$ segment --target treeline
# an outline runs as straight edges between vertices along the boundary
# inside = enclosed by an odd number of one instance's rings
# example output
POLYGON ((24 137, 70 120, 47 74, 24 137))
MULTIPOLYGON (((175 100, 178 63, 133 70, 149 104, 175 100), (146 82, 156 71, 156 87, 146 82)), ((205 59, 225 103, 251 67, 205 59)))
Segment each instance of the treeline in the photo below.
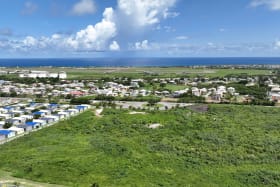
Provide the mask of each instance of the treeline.
POLYGON ((205 103, 205 98, 201 96, 197 96, 193 95, 192 94, 189 90, 189 92, 182 94, 176 97, 177 99, 178 97, 178 101, 176 102, 181 103, 205 103))
POLYGON ((8 93, 4 92, 0 92, 0 97, 17 97, 18 96, 16 92, 13 91, 8 93))
POLYGON ((48 84, 55 84, 61 81, 60 80, 57 76, 57 78, 23 78, 11 76, 2 75, 1 77, 0 75, 0 80, 11 81, 16 83, 27 84, 41 83, 48 84))
POLYGON ((71 99, 70 103, 73 104, 90 104, 91 99, 92 100, 105 101, 110 101, 108 102, 115 101, 130 101, 143 102, 147 102, 151 104, 156 104, 154 103, 160 102, 161 98, 160 97, 152 96, 146 96, 128 97, 117 97, 102 95, 98 95, 96 96, 90 96, 75 98, 71 99))
POLYGON ((230 83, 232 84, 228 84, 227 87, 231 87, 235 88, 236 92, 240 93, 242 95, 249 95, 254 97, 258 99, 266 99, 267 97, 267 88, 263 86, 249 86, 249 87, 243 84, 237 83, 230 83))

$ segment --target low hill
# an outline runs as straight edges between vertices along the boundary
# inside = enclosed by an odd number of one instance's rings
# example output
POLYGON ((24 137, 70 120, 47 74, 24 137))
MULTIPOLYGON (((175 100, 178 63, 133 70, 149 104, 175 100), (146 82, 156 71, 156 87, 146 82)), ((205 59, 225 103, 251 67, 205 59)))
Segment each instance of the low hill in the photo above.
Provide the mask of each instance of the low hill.
POLYGON ((93 111, 88 111, 67 121, 63 121, 56 125, 31 134, 4 145, 0 146, 0 170, 11 172, 14 176, 40 182, 60 184, 70 186, 187 186, 280 186, 280 180, 280 109, 268 107, 219 105, 210 105, 207 111, 201 112, 191 109, 175 109, 168 111, 145 112, 144 114, 132 114, 126 110, 105 109, 101 117, 96 117, 93 111), (157 128, 148 128, 157 123, 157 128))

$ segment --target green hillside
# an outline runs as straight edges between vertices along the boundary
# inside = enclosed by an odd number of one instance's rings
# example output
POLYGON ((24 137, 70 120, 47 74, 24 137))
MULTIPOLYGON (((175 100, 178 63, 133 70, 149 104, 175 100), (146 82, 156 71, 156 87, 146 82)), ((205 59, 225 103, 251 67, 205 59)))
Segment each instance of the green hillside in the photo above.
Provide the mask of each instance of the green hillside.
POLYGON ((57 125, 42 130, 4 145, 0 147, 0 170, 11 172, 16 177, 47 183, 54 183, 69 186, 90 186, 94 184, 101 186, 197 186, 280 186, 280 108, 245 106, 217 105, 210 105, 208 112, 202 113, 187 109, 176 109, 168 111, 147 112, 146 114, 132 114, 125 110, 106 109, 103 113, 103 117, 95 117, 93 111, 88 111, 70 120, 61 122, 57 125), (154 129, 148 128, 149 124, 159 123, 163 126, 154 129))

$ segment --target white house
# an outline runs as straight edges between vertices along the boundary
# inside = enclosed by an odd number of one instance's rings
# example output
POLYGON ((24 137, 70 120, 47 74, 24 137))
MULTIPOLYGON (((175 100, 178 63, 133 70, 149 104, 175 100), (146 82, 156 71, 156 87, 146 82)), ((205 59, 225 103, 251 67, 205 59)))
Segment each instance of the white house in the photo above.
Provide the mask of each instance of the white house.
POLYGON ((54 120, 52 121, 58 121, 59 119, 59 117, 54 115, 47 115, 49 116, 45 116, 45 118, 50 118, 54 120))
POLYGON ((41 125, 39 126, 45 126, 47 123, 45 120, 35 119, 32 121, 41 125))
POLYGON ((24 128, 20 128, 16 127, 12 126, 14 127, 11 127, 7 130, 10 130, 16 132, 17 135, 23 134, 24 132, 24 128))
POLYGON ((5 136, 5 138, 10 138, 16 136, 16 133, 14 131, 8 130, 2 130, 4 129, 0 130, 0 134, 1 136, 5 136))

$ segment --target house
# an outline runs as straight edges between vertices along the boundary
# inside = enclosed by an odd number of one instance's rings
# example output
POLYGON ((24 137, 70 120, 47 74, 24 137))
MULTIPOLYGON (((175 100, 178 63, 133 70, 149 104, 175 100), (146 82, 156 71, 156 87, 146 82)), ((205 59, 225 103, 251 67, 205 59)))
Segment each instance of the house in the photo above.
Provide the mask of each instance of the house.
POLYGON ((36 107, 27 107, 23 110, 26 112, 30 112, 36 109, 34 108, 36 107))
POLYGON ((25 119, 25 121, 28 120, 32 120, 33 118, 33 116, 31 115, 21 115, 20 117, 25 119))
POLYGON ((40 110, 39 112, 45 113, 43 114, 45 115, 50 115, 51 114, 51 110, 40 110))
POLYGON ((76 114, 80 112, 76 109, 68 109, 68 111, 70 111, 74 114, 76 114))
POLYGON ((196 87, 192 87, 192 95, 199 96, 200 96, 200 90, 196 87))
POLYGON ((49 115, 44 117, 53 119, 53 122, 59 121, 59 117, 55 115, 49 115))
POLYGON ((38 119, 34 119, 33 122, 37 123, 41 126, 44 126, 48 123, 44 120, 38 119))
POLYGON ((38 112, 34 112, 33 115, 36 116, 41 116, 39 117, 45 116, 45 113, 40 111, 36 111, 38 112))
POLYGON ((33 128, 31 129, 36 129, 40 128, 40 124, 35 122, 27 122, 25 123, 27 126, 31 126, 33 128))
POLYGON ((65 115, 63 114, 53 114, 53 116, 55 116, 60 120, 65 118, 65 115))
POLYGON ((14 127, 15 126, 11 127, 7 130, 9 130, 14 131, 16 134, 17 135, 23 134, 24 132, 24 128, 14 127))
POLYGON ((4 124, 5 126, 5 121, 0 121, 0 129, 3 128, 4 124))
POLYGON ((6 122, 11 124, 14 125, 18 125, 22 123, 23 121, 21 119, 17 118, 13 118, 6 120, 6 122))
MULTIPOLYGON (((75 113, 75 111, 68 109, 70 110, 65 110, 64 112, 68 113, 68 116, 76 114, 75 113)), ((79 110, 76 109, 78 112, 79 114, 79 110)))
POLYGON ((16 133, 14 131, 8 130, 0 130, 0 135, 4 136, 3 135, 6 137, 4 138, 11 138, 16 136, 16 133))
POLYGON ((60 118, 64 118, 69 117, 69 113, 67 112, 58 112, 58 115, 63 116, 60 118))
POLYGON ((10 119, 11 117, 11 115, 9 114, 0 114, 0 118, 6 119, 10 119))
POLYGON ((49 104, 48 107, 50 110, 56 109, 60 106, 57 104, 51 103, 53 104, 49 104))
POLYGON ((231 87, 227 88, 227 90, 230 94, 234 95, 235 91, 235 88, 231 87))
POLYGON ((24 114, 24 111, 20 110, 13 110, 12 113, 16 115, 20 115, 24 114))
POLYGON ((76 109, 80 112, 82 112, 86 110, 87 108, 85 106, 79 105, 80 106, 76 106, 76 109))
POLYGON ((39 119, 42 120, 46 121, 46 123, 50 123, 54 122, 54 119, 52 118, 44 117, 39 119))
POLYGON ((29 132, 32 131, 33 127, 25 124, 20 124, 22 125, 18 125, 15 127, 24 129, 25 132, 29 132))
POLYGON ((7 113, 9 111, 7 109, 1 108, 0 109, 0 113, 7 113))
POLYGON ((7 110, 7 112, 12 112, 10 111, 14 110, 14 107, 10 106, 6 106, 3 108, 7 110))
POLYGON ((0 142, 6 139, 6 135, 2 134, 0 134, 0 142))

